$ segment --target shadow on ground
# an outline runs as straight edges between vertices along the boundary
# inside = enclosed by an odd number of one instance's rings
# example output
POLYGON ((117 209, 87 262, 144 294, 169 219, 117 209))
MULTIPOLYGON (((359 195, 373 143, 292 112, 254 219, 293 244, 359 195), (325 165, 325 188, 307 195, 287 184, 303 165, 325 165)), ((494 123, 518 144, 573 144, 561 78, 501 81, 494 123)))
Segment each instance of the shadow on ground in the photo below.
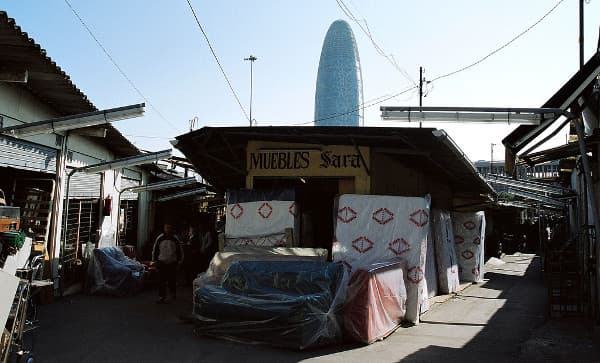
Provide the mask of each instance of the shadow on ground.
POLYGON ((178 287, 178 300, 167 304, 156 304, 156 291, 145 291, 136 297, 122 298, 99 296, 77 295, 63 298, 55 303, 40 307, 39 314, 41 325, 33 338, 33 350, 38 361, 43 362, 227 362, 297 362, 311 357, 334 354, 339 351, 351 350, 354 345, 346 345, 300 352, 261 345, 247 345, 205 337, 196 336, 193 332, 193 325, 184 322, 180 317, 191 313, 191 287, 178 287))
POLYGON ((305 360, 346 363, 357 362, 391 362, 396 361, 443 362, 592 361, 599 356, 596 349, 584 335, 565 340, 573 326, 568 324, 568 330, 560 330, 546 322, 547 290, 543 287, 539 258, 512 256, 510 262, 485 274, 487 282, 471 286, 451 300, 435 307, 422 317, 423 322, 415 327, 401 328, 384 341, 367 346, 345 345, 300 352, 261 345, 248 345, 193 335, 193 325, 182 322, 180 316, 191 313, 191 288, 178 288, 179 300, 165 305, 156 304, 156 291, 149 290, 130 298, 120 298, 80 295, 66 298, 40 308, 41 329, 37 330, 34 351, 39 362, 296 362, 305 360))
MULTIPOLYGON (((529 264, 517 259, 511 261, 511 265, 529 265, 523 276, 519 276, 519 271, 508 268, 496 268, 484 276, 489 280, 480 286, 483 289, 491 289, 501 291, 497 297, 471 296, 468 291, 458 297, 469 299, 496 299, 504 303, 477 334, 463 346, 454 348, 432 345, 418 350, 400 360, 404 362, 432 362, 436 361, 455 362, 600 362, 599 350, 592 343, 590 334, 585 334, 585 329, 589 330, 590 326, 582 321, 562 320, 547 320, 547 290, 543 284, 539 257, 535 257, 529 264)), ((444 325, 451 325, 454 323, 442 323, 444 325)), ((434 321, 424 324, 436 324, 434 321)))

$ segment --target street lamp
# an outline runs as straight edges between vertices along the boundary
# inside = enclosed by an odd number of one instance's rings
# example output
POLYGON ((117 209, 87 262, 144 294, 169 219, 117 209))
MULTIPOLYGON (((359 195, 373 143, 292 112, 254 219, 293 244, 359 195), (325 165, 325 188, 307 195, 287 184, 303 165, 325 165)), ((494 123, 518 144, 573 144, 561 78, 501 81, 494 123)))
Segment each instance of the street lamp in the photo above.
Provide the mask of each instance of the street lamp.
POLYGON ((490 173, 489 173, 490 175, 493 174, 493 150, 495 145, 496 145, 495 143, 491 143, 491 150, 490 167, 490 173))
POLYGON ((253 88, 253 64, 257 59, 257 57, 251 55, 247 58, 244 58, 245 61, 250 61, 250 74, 251 78, 250 83, 250 105, 249 110, 250 126, 252 126, 253 119, 252 118, 252 108, 253 88))

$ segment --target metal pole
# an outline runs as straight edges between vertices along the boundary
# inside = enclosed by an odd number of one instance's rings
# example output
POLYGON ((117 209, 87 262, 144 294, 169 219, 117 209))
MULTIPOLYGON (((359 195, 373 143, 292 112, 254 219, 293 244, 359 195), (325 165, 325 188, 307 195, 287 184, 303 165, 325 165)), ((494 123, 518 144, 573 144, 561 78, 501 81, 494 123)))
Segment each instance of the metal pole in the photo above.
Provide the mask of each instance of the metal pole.
POLYGON ((489 174, 492 174, 493 173, 492 168, 493 170, 493 149, 495 145, 494 143, 491 143, 491 151, 490 166, 490 170, 489 174))
MULTIPOLYGON (((592 172, 589 160, 588 160, 584 137, 585 137, 583 129, 580 120, 573 117, 573 119, 578 138, 578 142, 585 175, 585 179, 587 186, 587 192, 591 200, 589 204, 590 210, 591 211, 594 224, 595 240, 595 258, 596 296, 596 301, 598 301, 598 297, 597 295, 600 290, 600 264, 598 260, 600 253, 600 243, 598 243, 597 239, 600 234, 600 222, 598 218, 598 213, 597 200, 595 194, 593 181, 591 172, 592 172)), ((595 310, 598 306, 594 306, 595 310)))
POLYGON ((579 49, 580 65, 580 69, 582 69, 584 64, 584 0, 579 0, 579 49))
POLYGON ((256 59, 257 61, 257 57, 251 55, 247 58, 244 58, 244 60, 250 61, 250 77, 251 75, 250 83, 250 98, 249 117, 250 126, 251 128, 253 122, 252 113, 253 90, 253 64, 256 59))
POLYGON ((69 196, 70 180, 72 176, 79 169, 75 168, 70 171, 67 176, 66 190, 65 195, 66 196, 65 201, 65 207, 63 214, 64 218, 63 227, 63 232, 61 248, 61 255, 60 259, 62 260, 62 256, 64 249, 66 245, 67 237, 67 227, 68 223, 69 205, 69 196))
POLYGON ((253 89, 253 61, 251 61, 250 64, 251 76, 250 85, 250 105, 249 110, 250 126, 252 126, 252 107, 253 89))
MULTIPOLYGON (((423 83, 423 79, 422 75, 423 73, 423 69, 421 66, 419 69, 420 76, 419 74, 419 111, 423 110, 422 109, 422 105, 423 89, 422 91, 423 83)), ((422 126, 422 122, 419 122, 419 128, 423 127, 422 126)))

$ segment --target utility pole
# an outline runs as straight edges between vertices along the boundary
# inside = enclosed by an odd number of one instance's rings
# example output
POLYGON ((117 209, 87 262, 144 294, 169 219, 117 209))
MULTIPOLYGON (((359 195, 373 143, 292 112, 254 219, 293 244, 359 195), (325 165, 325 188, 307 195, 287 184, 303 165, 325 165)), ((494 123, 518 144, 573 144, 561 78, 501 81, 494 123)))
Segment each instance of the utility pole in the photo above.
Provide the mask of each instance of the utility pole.
POLYGON ((579 69, 582 69, 584 60, 583 59, 583 0, 579 0, 579 69))
POLYGON ((580 65, 580 69, 582 69, 584 64, 584 0, 579 0, 579 47, 580 65))
POLYGON ((492 173, 493 165, 493 149, 496 144, 492 143, 491 144, 491 151, 490 166, 490 170, 489 174, 491 175, 493 172, 492 173))
MULTIPOLYGON (((421 66, 419 69, 419 110, 421 113, 422 109, 422 105, 423 91, 423 69, 421 66)), ((423 127, 422 126, 422 122, 419 122, 419 128, 423 127)))
POLYGON ((257 57, 251 55, 247 58, 244 58, 245 61, 250 61, 250 90, 250 98, 249 117, 250 127, 252 127, 253 120, 252 115, 252 108, 253 88, 253 64, 257 59, 257 57))

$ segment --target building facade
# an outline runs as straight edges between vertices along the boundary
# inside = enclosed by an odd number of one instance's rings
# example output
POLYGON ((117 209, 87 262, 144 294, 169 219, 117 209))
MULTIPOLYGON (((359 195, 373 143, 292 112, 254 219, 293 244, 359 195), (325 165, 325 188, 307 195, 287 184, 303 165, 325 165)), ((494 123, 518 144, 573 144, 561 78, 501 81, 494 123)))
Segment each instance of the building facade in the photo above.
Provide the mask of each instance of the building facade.
MULTIPOLYGON (((49 264, 48 275, 58 283, 58 276, 65 276, 70 268, 79 265, 86 246, 115 246, 121 223, 118 219, 120 190, 130 185, 139 185, 148 179, 150 173, 142 167, 129 167, 90 174, 74 172, 67 186, 67 175, 77 168, 140 154, 139 150, 112 126, 106 125, 68 131, 51 131, 33 136, 15 137, 6 133, 0 135, 0 188, 4 193, 7 204, 21 207, 21 227, 33 237, 35 251, 45 255, 49 264)), ((0 10, 0 48, 10 47, 12 51, 0 53, 0 64, 7 64, 0 73, 0 128, 14 126, 96 111, 98 110, 74 84, 68 75, 47 56, 46 51, 18 27, 13 19, 0 10)), ((127 195, 128 205, 136 204, 135 226, 129 225, 130 230, 135 227, 137 241, 143 241, 150 227, 147 210, 151 209, 151 203, 146 196, 138 201, 137 195, 127 195)))

